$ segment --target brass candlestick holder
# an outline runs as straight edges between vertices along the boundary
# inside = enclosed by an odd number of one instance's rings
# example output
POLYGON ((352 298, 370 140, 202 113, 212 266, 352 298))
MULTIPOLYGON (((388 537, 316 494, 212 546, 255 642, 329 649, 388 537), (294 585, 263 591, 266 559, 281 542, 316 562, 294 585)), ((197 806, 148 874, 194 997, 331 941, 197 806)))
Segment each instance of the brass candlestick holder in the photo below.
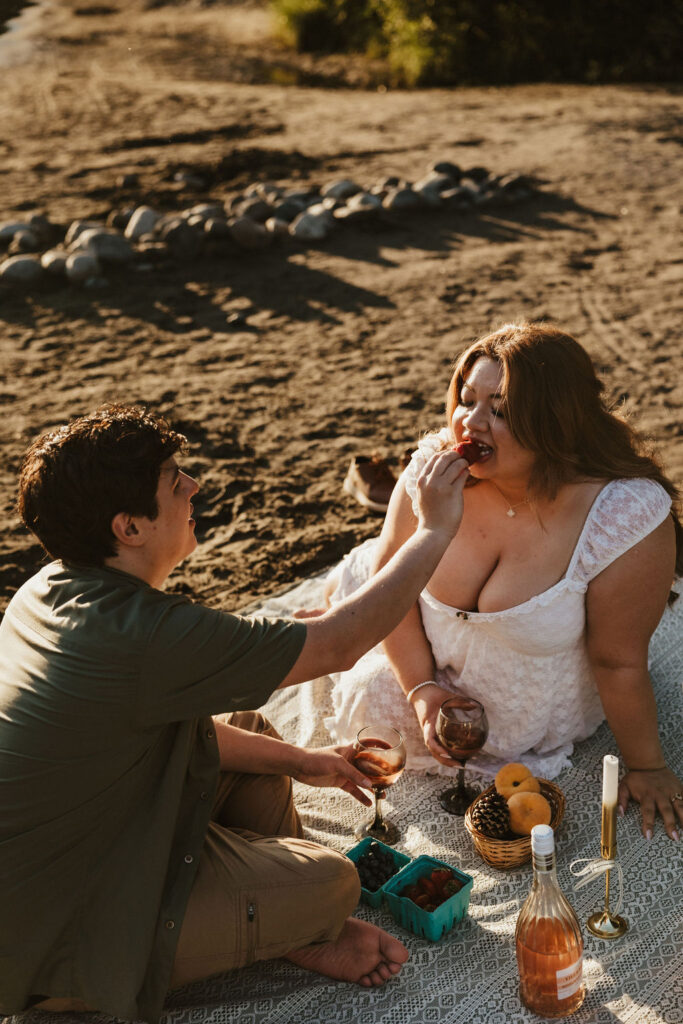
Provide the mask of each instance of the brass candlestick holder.
MULTIPOLYGON (((604 908, 589 917, 587 923, 588 929, 595 935, 603 939, 613 939, 621 936, 628 930, 628 923, 623 917, 610 911, 610 867, 605 872, 605 897, 604 908)), ((601 843, 601 856, 603 860, 615 861, 617 848, 616 837, 617 803, 607 807, 603 803, 602 812, 601 843)))

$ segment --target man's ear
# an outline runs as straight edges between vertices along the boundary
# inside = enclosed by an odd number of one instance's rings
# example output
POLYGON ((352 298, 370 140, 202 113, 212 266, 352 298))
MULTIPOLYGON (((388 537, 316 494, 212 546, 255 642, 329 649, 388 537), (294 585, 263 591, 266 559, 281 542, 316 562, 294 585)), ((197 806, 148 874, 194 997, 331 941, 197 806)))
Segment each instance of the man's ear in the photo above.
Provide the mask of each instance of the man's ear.
POLYGON ((120 512, 115 515, 111 522, 111 530, 117 542, 122 545, 128 547, 140 547, 145 542, 144 533, 141 528, 140 517, 136 517, 126 512, 120 512))

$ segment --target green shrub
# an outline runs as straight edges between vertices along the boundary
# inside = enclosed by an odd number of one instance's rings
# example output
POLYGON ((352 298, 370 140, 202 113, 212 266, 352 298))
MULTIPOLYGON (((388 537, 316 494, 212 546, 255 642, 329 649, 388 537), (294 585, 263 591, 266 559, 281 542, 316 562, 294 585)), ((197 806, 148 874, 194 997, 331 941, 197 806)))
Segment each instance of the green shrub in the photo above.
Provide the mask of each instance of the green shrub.
POLYGON ((287 25, 297 49, 321 52, 372 52, 386 57, 396 85, 499 84, 523 81, 680 81, 683 64, 683 0, 538 0, 272 0, 272 6, 287 25))

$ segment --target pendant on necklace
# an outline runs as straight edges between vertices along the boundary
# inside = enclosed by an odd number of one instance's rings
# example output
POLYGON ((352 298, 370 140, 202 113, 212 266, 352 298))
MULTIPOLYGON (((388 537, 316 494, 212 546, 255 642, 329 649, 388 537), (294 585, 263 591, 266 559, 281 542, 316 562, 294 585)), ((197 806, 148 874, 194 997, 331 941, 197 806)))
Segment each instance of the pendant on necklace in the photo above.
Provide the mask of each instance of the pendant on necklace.
POLYGON ((509 517, 515 517, 516 515, 514 508, 510 507, 507 511, 506 515, 509 517))

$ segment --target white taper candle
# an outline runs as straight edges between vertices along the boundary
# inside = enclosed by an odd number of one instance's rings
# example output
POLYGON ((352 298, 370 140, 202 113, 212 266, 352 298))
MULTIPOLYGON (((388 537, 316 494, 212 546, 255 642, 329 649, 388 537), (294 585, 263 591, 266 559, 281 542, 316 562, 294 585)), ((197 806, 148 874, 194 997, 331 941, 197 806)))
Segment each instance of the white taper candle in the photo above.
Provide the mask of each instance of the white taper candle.
POLYGON ((603 759, 603 780, 602 801, 603 807, 611 807, 617 804, 618 786, 618 780, 619 760, 617 756, 610 754, 606 754, 603 759))

